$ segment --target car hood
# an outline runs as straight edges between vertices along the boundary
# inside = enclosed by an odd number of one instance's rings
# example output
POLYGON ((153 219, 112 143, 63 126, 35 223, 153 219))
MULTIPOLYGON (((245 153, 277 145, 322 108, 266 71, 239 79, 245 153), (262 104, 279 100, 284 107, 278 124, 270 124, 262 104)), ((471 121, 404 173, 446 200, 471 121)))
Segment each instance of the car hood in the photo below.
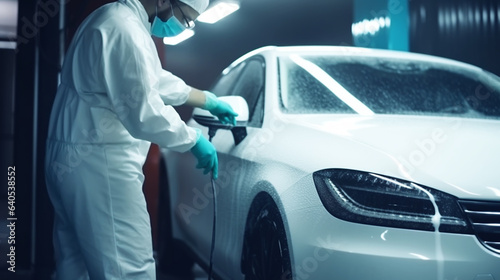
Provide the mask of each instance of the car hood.
POLYGON ((303 115, 284 115, 282 119, 287 127, 280 135, 281 143, 287 142, 284 148, 295 143, 303 147, 306 143, 308 148, 293 154, 293 158, 284 159, 289 162, 298 157, 311 159, 299 162, 302 170, 309 169, 308 172, 328 168, 347 168, 375 172, 408 180, 447 192, 464 199, 493 200, 500 200, 500 179, 496 170, 500 167, 500 122, 495 120, 419 116, 393 116, 385 115, 365 117, 361 116, 303 115))

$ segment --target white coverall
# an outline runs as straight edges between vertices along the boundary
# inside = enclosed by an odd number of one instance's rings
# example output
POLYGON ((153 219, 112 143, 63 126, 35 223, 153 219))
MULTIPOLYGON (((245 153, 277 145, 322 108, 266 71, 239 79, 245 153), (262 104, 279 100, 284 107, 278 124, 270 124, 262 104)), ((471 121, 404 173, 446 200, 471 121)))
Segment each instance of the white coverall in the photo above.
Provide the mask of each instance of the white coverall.
POLYGON ((55 210, 54 234, 53 238, 57 268, 57 280, 98 279, 155 279, 155 267, 152 251, 150 222, 142 189, 144 176, 142 170, 151 142, 156 143, 163 147, 182 152, 187 151, 195 145, 197 134, 195 130, 186 126, 172 106, 183 104, 187 99, 191 89, 181 79, 162 69, 153 40, 150 35, 150 25, 146 11, 138 0, 122 0, 102 6, 91 14, 80 26, 67 53, 62 72, 61 80, 51 113, 47 143, 45 169, 48 192, 55 210))

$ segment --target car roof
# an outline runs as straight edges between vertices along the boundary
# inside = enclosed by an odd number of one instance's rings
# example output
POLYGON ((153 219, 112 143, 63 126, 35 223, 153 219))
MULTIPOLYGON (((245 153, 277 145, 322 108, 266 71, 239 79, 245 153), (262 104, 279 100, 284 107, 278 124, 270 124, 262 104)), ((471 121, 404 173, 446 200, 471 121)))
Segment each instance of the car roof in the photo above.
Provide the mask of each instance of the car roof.
POLYGON ((271 59, 284 55, 294 54, 303 55, 323 55, 368 57, 391 58, 398 58, 410 60, 444 64, 464 68, 475 71, 480 71, 481 68, 462 62, 446 58, 424 54, 400 51, 393 50, 375 49, 346 46, 265 46, 254 50, 242 56, 233 62, 227 69, 232 68, 248 58, 258 55, 271 59))

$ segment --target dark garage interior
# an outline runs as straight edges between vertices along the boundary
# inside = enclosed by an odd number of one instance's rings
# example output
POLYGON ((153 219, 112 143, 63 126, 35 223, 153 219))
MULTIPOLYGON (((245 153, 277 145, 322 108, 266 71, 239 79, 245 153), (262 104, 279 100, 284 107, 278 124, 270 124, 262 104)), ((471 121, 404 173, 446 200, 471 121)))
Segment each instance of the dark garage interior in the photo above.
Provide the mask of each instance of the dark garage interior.
MULTIPOLYGON (((163 67, 196 88, 209 89, 221 71, 237 58, 250 51, 263 46, 327 45, 390 49, 434 55, 472 64, 500 76, 500 0, 494 0, 307 0, 230 0, 239 3, 240 9, 214 25, 197 22, 193 37, 177 45, 166 45, 156 37, 155 42, 163 67), (380 18, 390 18, 398 30, 376 35, 353 33, 355 23, 380 18)), ((45 148, 50 111, 59 83, 59 76, 65 52, 76 30, 83 19, 98 7, 112 1, 96 0, 67 1, 57 0, 0 0, 0 80, 2 104, 1 115, 1 167, 5 176, 0 198, 0 279, 50 279, 54 269, 52 236, 53 210, 45 187, 44 166, 45 148), (9 237, 15 234, 15 273, 9 271, 9 237), (13 180, 5 178, 10 171, 15 171, 15 203, 9 204, 8 185, 13 180), (8 226, 13 220, 8 217, 15 217, 15 232, 8 226), (8 205, 14 205, 14 213, 10 214, 8 205)), ((160 152, 157 145, 152 145, 144 169, 145 177, 144 190, 152 223, 153 247, 157 250, 161 243, 158 226, 158 198, 160 191, 160 152)), ((190 119, 191 109, 183 106, 176 108, 184 120, 190 119)), ((157 279, 179 279, 159 271, 157 279)), ((210 6, 226 0, 210 0, 210 6)), ((203 273, 198 271, 199 279, 203 279, 203 273)))

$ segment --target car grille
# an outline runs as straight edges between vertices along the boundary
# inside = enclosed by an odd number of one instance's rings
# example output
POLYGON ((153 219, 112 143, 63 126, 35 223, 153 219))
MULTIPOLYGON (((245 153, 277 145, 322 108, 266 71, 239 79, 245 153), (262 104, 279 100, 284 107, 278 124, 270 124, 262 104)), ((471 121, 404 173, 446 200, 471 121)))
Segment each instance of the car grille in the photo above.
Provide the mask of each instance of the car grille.
POLYGON ((500 254, 500 202, 491 202, 469 201, 459 201, 460 204, 467 215, 473 227, 475 234, 484 246, 493 251, 500 254))

